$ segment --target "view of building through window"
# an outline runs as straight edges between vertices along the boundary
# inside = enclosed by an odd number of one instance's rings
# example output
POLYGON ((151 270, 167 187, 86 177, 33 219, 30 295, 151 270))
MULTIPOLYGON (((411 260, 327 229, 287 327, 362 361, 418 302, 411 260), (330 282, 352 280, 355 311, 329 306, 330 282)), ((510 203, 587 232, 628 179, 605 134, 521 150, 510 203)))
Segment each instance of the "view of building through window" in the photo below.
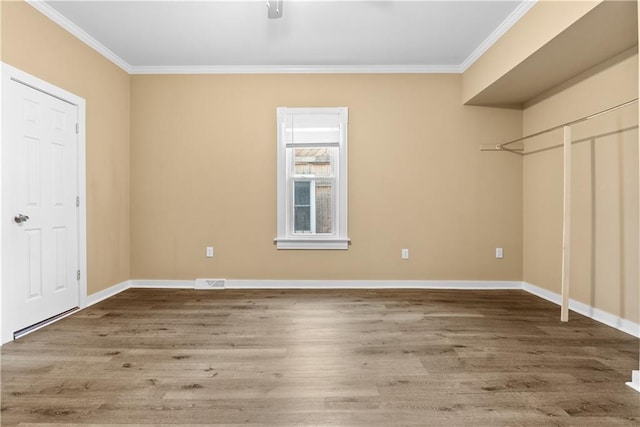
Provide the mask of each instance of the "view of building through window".
POLYGON ((336 148, 326 147, 312 147, 308 148, 296 148, 294 160, 294 232, 301 233, 329 234, 333 233, 334 194, 333 189, 332 152, 336 148))

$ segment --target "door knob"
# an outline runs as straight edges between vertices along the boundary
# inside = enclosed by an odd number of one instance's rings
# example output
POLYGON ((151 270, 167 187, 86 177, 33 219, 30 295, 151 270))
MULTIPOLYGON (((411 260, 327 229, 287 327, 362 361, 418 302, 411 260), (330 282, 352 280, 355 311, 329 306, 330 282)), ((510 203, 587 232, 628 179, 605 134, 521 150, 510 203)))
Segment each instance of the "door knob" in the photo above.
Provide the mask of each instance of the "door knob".
POLYGON ((28 220, 29 220, 29 216, 23 215, 24 214, 19 214, 14 217, 14 221, 19 224, 28 220))

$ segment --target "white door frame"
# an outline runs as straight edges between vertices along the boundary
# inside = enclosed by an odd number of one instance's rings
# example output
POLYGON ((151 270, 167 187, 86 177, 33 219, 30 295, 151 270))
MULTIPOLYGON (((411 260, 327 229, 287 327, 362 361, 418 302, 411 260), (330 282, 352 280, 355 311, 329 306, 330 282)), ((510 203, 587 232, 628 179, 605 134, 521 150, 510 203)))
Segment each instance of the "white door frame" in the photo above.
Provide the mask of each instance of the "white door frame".
MULTIPOLYGON (((2 255, 5 251, 10 250, 8 238, 3 229, 8 222, 7 218, 12 218, 12 214, 7 207, 8 189, 11 184, 4 179, 4 165, 5 159, 4 150, 5 128, 2 123, 3 108, 7 108, 7 88, 12 80, 67 102, 76 106, 78 113, 78 193, 80 199, 78 217, 78 265, 81 272, 79 283, 79 294, 78 298, 80 309, 87 306, 87 261, 86 224, 86 104, 84 99, 7 64, 0 62, 0 219, 0 238, 1 242, 0 251, 0 332, 3 319, 2 304, 5 283, 6 269, 2 255)), ((13 336, 0 336, 0 343, 5 343, 13 340, 13 336)))

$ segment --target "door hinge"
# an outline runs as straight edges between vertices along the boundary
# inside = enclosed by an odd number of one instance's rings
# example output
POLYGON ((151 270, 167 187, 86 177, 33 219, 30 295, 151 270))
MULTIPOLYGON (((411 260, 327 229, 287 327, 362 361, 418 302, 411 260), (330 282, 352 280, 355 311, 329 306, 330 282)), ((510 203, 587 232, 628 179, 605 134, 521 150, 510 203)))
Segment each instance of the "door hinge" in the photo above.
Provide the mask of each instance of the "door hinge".
POLYGON ((79 207, 80 203, 80 199, 78 195, 76 198, 76 207, 79 207))
POLYGON ((77 270, 77 279, 79 282, 81 275, 80 270, 77 270))
POLYGON ((76 133, 77 134, 79 134, 79 123, 76 123, 75 127, 76 133))

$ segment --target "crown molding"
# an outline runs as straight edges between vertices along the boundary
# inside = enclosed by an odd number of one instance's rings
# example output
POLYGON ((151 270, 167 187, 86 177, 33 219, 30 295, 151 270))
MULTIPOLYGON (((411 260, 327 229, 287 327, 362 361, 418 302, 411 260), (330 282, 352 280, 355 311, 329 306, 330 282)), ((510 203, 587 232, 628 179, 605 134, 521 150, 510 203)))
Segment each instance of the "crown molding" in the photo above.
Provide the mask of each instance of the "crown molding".
POLYGON ((525 0, 459 65, 287 65, 246 65, 228 66, 216 65, 194 66, 132 66, 79 27, 58 12, 43 0, 25 0, 27 3, 129 74, 459 74, 463 73, 521 18, 536 4, 537 0, 525 0))
POLYGON ((80 40, 122 69, 126 72, 130 74, 131 66, 127 62, 96 40, 90 35, 47 4, 44 0, 24 0, 31 6, 37 10, 80 40))
POLYGON ((473 63, 477 60, 495 43, 536 4, 538 0, 525 0, 517 6, 512 13, 486 38, 460 65, 461 73, 465 72, 473 63))
POLYGON ((361 74, 406 74, 461 73, 461 67, 457 65, 428 66, 424 65, 338 65, 328 66, 320 65, 316 66, 300 65, 279 65, 275 66, 267 65, 241 65, 239 66, 134 66, 129 70, 130 74, 361 74))

